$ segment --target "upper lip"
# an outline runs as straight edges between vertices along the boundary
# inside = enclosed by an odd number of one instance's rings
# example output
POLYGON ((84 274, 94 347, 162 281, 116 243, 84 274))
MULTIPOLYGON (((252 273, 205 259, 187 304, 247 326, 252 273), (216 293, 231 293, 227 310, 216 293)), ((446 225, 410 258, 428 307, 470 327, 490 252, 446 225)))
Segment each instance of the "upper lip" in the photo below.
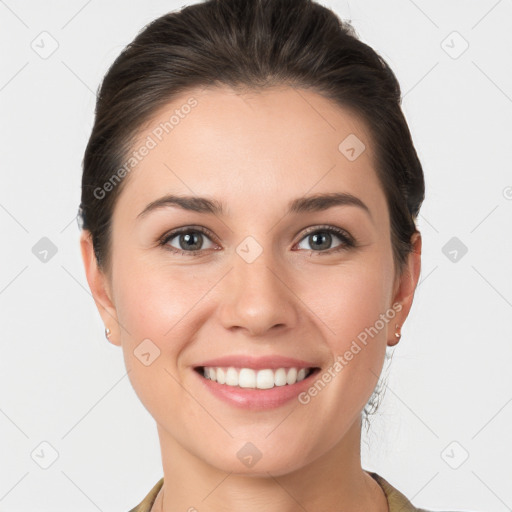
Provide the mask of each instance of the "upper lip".
POLYGON ((313 368, 318 367, 313 363, 294 358, 272 355, 257 357, 253 357, 246 355, 230 355, 201 362, 193 366, 197 367, 228 367, 247 368, 260 369, 297 368, 313 368))

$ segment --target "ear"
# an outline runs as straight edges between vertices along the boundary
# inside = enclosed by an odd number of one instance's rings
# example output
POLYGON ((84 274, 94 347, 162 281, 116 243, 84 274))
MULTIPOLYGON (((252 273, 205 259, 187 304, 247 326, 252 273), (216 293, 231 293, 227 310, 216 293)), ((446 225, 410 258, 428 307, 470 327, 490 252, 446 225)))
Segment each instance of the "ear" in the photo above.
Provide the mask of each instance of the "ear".
POLYGON ((109 338, 110 342, 121 347, 119 332, 119 328, 116 309, 112 299, 112 292, 108 276, 98 267, 97 261, 93 246, 91 232, 83 229, 80 238, 81 253, 88 284, 97 308, 102 318, 105 327, 110 329, 112 334, 109 338))
POLYGON ((396 339, 395 332, 399 332, 408 315, 412 305, 414 295, 418 282, 421 269, 421 254, 422 240, 420 232, 414 232, 411 238, 413 248, 412 252, 408 255, 407 263, 401 276, 397 276, 392 304, 400 303, 401 309, 397 314, 392 322, 391 337, 387 345, 392 346, 398 343, 399 339, 396 339), (395 324, 398 324, 399 327, 395 329, 395 324))

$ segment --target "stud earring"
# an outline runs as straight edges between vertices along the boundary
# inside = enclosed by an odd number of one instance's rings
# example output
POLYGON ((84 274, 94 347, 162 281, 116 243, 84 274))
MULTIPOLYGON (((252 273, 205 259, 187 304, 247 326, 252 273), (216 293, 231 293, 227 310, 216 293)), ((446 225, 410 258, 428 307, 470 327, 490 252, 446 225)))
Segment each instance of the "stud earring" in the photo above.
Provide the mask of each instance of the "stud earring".
POLYGON ((110 342, 111 330, 109 328, 105 328, 105 336, 110 342))
POLYGON ((395 340, 388 343, 388 346, 392 346, 396 345, 399 341, 401 337, 400 328, 399 324, 395 324, 395 328, 397 329, 397 332, 395 332, 395 340))

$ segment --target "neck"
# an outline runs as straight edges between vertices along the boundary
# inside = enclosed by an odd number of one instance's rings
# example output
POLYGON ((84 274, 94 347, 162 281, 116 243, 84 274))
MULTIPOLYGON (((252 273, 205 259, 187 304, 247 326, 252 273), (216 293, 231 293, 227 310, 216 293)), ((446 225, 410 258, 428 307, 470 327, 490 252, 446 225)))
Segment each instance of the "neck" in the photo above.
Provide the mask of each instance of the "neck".
POLYGON ((348 510, 356 512, 389 512, 387 499, 380 485, 360 466, 360 443, 361 421, 359 417, 339 443, 330 450, 306 465, 294 471, 276 476, 267 471, 263 477, 222 471, 190 453, 171 436, 158 425, 164 474, 164 485, 153 508, 157 512, 185 511, 218 512, 232 512, 242 510, 246 512, 295 512, 299 510, 348 510))

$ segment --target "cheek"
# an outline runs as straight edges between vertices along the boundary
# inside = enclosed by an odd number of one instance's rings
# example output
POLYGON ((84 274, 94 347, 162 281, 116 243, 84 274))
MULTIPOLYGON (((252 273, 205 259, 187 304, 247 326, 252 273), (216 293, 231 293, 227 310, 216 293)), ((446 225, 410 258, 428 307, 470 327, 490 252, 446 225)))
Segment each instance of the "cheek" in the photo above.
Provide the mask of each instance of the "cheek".
POLYGON ((204 295, 203 286, 191 280, 183 270, 173 275, 167 270, 132 260, 130 264, 118 264, 117 289, 117 301, 116 305, 119 322, 125 328, 120 330, 124 360, 132 386, 140 400, 155 419, 165 423, 170 403, 176 411, 188 406, 179 383, 182 377, 180 370, 180 356, 187 345, 193 341, 194 330, 192 324, 196 322, 193 309, 199 298, 204 295))
POLYGON ((313 309, 321 320, 317 325, 323 325, 324 334, 333 363, 321 372, 301 400, 308 407, 312 407, 311 418, 319 418, 317 428, 322 428, 321 421, 326 421, 326 413, 336 436, 342 436, 346 428, 358 415, 370 397, 376 385, 381 372, 387 345, 388 330, 394 327, 393 319, 396 313, 388 304, 389 296, 390 276, 387 271, 391 261, 379 261, 377 257, 373 262, 369 260, 336 273, 331 272, 327 287, 321 297, 310 293, 308 301, 315 301, 313 309))
MULTIPOLYGON (((382 252, 374 255, 367 253, 367 257, 344 267, 340 267, 339 272, 330 271, 324 280, 327 284, 322 295, 313 294, 310 287, 308 301, 315 301, 312 311, 319 312, 318 316, 322 321, 316 325, 323 325, 324 335, 334 365, 317 377, 325 382, 329 392, 322 393, 321 403, 332 411, 332 421, 341 428, 347 416, 356 415, 368 400, 376 385, 381 371, 385 356, 389 329, 394 327, 393 318, 397 312, 389 305, 390 290, 392 283, 392 258, 385 258, 382 252)), ((319 382, 315 389, 322 390, 324 385, 319 382)), ((313 395, 318 391, 312 390, 313 395)))
MULTIPOLYGON (((377 324, 378 334, 372 329, 375 338, 386 338, 386 329, 390 316, 382 322, 382 317, 390 308, 389 300, 392 283, 391 262, 380 254, 375 257, 370 257, 345 267, 340 267, 339 271, 333 272, 331 268, 322 281, 327 284, 321 288, 310 286, 305 292, 307 296, 306 303, 315 305, 310 309, 318 313, 326 328, 326 336, 332 344, 332 352, 339 353, 347 349, 351 341, 377 324)), ((364 339, 364 334, 359 337, 364 339)), ((322 282, 316 279, 317 283, 322 282)), ((389 313, 394 314, 394 310, 389 313)))
POLYGON ((125 339, 131 343, 136 343, 145 338, 154 339, 161 349, 165 348, 166 351, 179 349, 178 340, 181 339, 179 334, 190 319, 189 313, 193 310, 194 306, 209 287, 209 281, 194 275, 190 269, 158 265, 146 261, 142 258, 137 259, 133 258, 124 262, 119 262, 118 269, 116 297, 116 307, 119 319, 130 333, 122 332, 125 339))
POLYGON ((173 377, 180 381, 182 377, 183 366, 181 356, 186 350, 187 346, 194 343, 194 335, 209 318, 209 308, 204 306, 209 302, 205 296, 218 280, 216 275, 203 273, 185 266, 174 266, 158 264, 145 260, 143 256, 131 257, 124 255, 116 260, 116 308, 119 322, 123 327, 120 332, 125 363, 132 384, 141 401, 153 412, 159 407, 159 396, 162 389, 165 395, 180 394, 180 390, 173 377))

